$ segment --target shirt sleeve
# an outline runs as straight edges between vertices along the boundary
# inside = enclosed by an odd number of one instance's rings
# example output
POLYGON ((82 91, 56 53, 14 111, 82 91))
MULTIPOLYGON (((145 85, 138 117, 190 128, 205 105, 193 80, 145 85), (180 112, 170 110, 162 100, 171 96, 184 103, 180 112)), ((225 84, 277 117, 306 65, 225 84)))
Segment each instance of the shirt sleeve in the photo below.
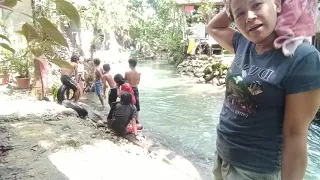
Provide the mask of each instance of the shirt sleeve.
POLYGON ((236 31, 233 36, 232 40, 232 44, 234 49, 235 54, 237 50, 239 46, 239 45, 241 42, 241 41, 245 39, 243 35, 240 33, 236 31))
POLYGON ((320 60, 319 53, 315 51, 308 54, 303 57, 296 60, 295 61, 292 66, 287 76, 287 78, 284 85, 286 95, 287 94, 293 94, 316 89, 320 88, 320 60))

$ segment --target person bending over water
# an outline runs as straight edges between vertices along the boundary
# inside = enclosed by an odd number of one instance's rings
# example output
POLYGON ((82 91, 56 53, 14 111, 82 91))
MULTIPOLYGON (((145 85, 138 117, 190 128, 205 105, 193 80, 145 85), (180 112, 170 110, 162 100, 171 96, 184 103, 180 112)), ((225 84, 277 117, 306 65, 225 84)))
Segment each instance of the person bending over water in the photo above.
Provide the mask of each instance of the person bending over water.
POLYGON ((110 89, 108 94, 108 102, 111 108, 112 103, 116 101, 118 96, 117 93, 117 86, 114 80, 110 74, 111 73, 109 73, 111 69, 109 64, 104 64, 103 67, 104 73, 102 78, 103 80, 103 94, 106 95, 106 90, 108 86, 109 84, 110 89), (108 85, 107 84, 108 82, 108 85))
POLYGON ((120 97, 120 93, 121 91, 125 91, 129 92, 132 96, 132 104, 135 104, 136 102, 136 100, 134 96, 134 93, 130 84, 125 82, 125 81, 124 77, 120 74, 116 74, 114 77, 114 82, 115 80, 118 90, 117 88, 117 93, 118 97, 120 97))
POLYGON ((228 4, 230 8, 231 19, 224 10, 214 16, 207 26, 208 32, 221 46, 230 52, 235 52, 235 58, 228 71, 226 79, 226 87, 225 100, 220 115, 219 123, 217 127, 217 138, 213 172, 216 180, 236 180, 240 179, 251 180, 302 180, 306 171, 307 161, 307 140, 308 128, 320 105, 320 62, 319 53, 315 47, 307 43, 301 44, 295 51, 294 55, 286 57, 280 49, 275 49, 273 45, 276 35, 274 31, 277 20, 277 15, 281 10, 281 0, 229 0, 228 4), (239 32, 229 27, 233 19, 239 32))
POLYGON ((128 64, 129 62, 129 68, 130 66, 131 70, 126 72, 125 74, 125 78, 126 82, 128 82, 131 86, 134 93, 134 96, 136 100, 136 103, 135 103, 137 110, 137 122, 139 119, 140 103, 139 99, 139 95, 138 86, 140 82, 141 73, 136 70, 137 60, 135 59, 129 59, 128 64))
POLYGON ((94 69, 95 79, 94 86, 95 92, 97 95, 102 105, 103 107, 104 105, 104 101, 103 99, 104 95, 102 91, 102 82, 103 70, 100 66, 100 59, 96 58, 94 59, 95 71, 94 69))
MULTIPOLYGON (((81 89, 79 85, 75 80, 76 80, 78 79, 78 66, 79 56, 75 55, 72 55, 71 60, 72 69, 65 68, 61 68, 61 78, 60 78, 63 85, 64 85, 68 88, 73 90, 74 92, 74 97, 73 95, 74 101, 75 102, 77 102, 79 100, 80 94, 80 89, 81 89), (74 81, 72 78, 73 73, 75 75, 75 79, 74 81)), ((69 90, 67 93, 67 99, 69 99, 69 90)))
POLYGON ((121 135, 127 133, 126 129, 129 123, 132 125, 134 135, 137 136, 136 116, 136 108, 132 103, 132 96, 129 92, 125 91, 121 91, 120 94, 120 102, 114 102, 113 108, 110 110, 112 114, 111 126, 113 130, 117 133, 121 135))

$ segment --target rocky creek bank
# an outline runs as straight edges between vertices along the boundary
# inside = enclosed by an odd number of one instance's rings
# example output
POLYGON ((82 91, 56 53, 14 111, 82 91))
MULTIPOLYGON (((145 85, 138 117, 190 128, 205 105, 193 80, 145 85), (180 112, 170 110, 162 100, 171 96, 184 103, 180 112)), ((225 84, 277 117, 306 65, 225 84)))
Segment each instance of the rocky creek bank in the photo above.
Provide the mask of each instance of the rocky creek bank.
POLYGON ((209 57, 206 55, 202 55, 198 56, 190 56, 177 66, 177 72, 181 74, 198 78, 198 83, 210 83, 217 86, 222 85, 225 83, 225 77, 227 73, 229 67, 233 59, 233 56, 216 55, 211 57, 209 57))
MULTIPOLYGON (((53 102, 39 101, 30 96, 30 91, 15 90, 9 87, 0 86, 0 180, 10 180, 14 179, 33 180, 62 180, 69 179, 75 180, 126 179, 135 179, 132 176, 138 172, 137 179, 200 179, 196 171, 185 168, 186 161, 182 158, 180 158, 173 152, 163 149, 159 143, 153 142, 147 138, 143 138, 139 141, 131 142, 124 138, 116 136, 107 127, 98 127, 94 118, 94 114, 85 119, 78 118, 76 113, 72 110, 59 105, 53 102), (166 156, 170 154, 170 161, 166 156)), ((106 113, 109 109, 104 109, 100 114, 92 112, 98 117, 106 113)))

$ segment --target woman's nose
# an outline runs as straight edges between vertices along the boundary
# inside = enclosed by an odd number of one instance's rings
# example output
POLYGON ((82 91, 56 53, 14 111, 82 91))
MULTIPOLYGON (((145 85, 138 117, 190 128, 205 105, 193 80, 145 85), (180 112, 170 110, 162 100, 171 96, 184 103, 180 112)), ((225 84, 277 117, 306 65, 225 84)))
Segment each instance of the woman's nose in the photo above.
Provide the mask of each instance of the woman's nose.
POLYGON ((247 15, 247 19, 246 22, 252 22, 257 18, 256 14, 252 11, 248 11, 247 15))

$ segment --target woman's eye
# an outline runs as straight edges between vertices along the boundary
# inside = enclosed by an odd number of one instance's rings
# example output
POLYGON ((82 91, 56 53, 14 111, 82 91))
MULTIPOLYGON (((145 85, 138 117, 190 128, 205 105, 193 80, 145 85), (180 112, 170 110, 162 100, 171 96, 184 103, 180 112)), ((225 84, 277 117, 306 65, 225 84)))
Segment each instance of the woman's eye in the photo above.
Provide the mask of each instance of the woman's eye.
POLYGON ((257 3, 252 6, 254 9, 255 9, 259 7, 262 3, 257 3))
POLYGON ((236 18, 237 18, 243 15, 244 13, 245 12, 241 12, 237 14, 236 18))

